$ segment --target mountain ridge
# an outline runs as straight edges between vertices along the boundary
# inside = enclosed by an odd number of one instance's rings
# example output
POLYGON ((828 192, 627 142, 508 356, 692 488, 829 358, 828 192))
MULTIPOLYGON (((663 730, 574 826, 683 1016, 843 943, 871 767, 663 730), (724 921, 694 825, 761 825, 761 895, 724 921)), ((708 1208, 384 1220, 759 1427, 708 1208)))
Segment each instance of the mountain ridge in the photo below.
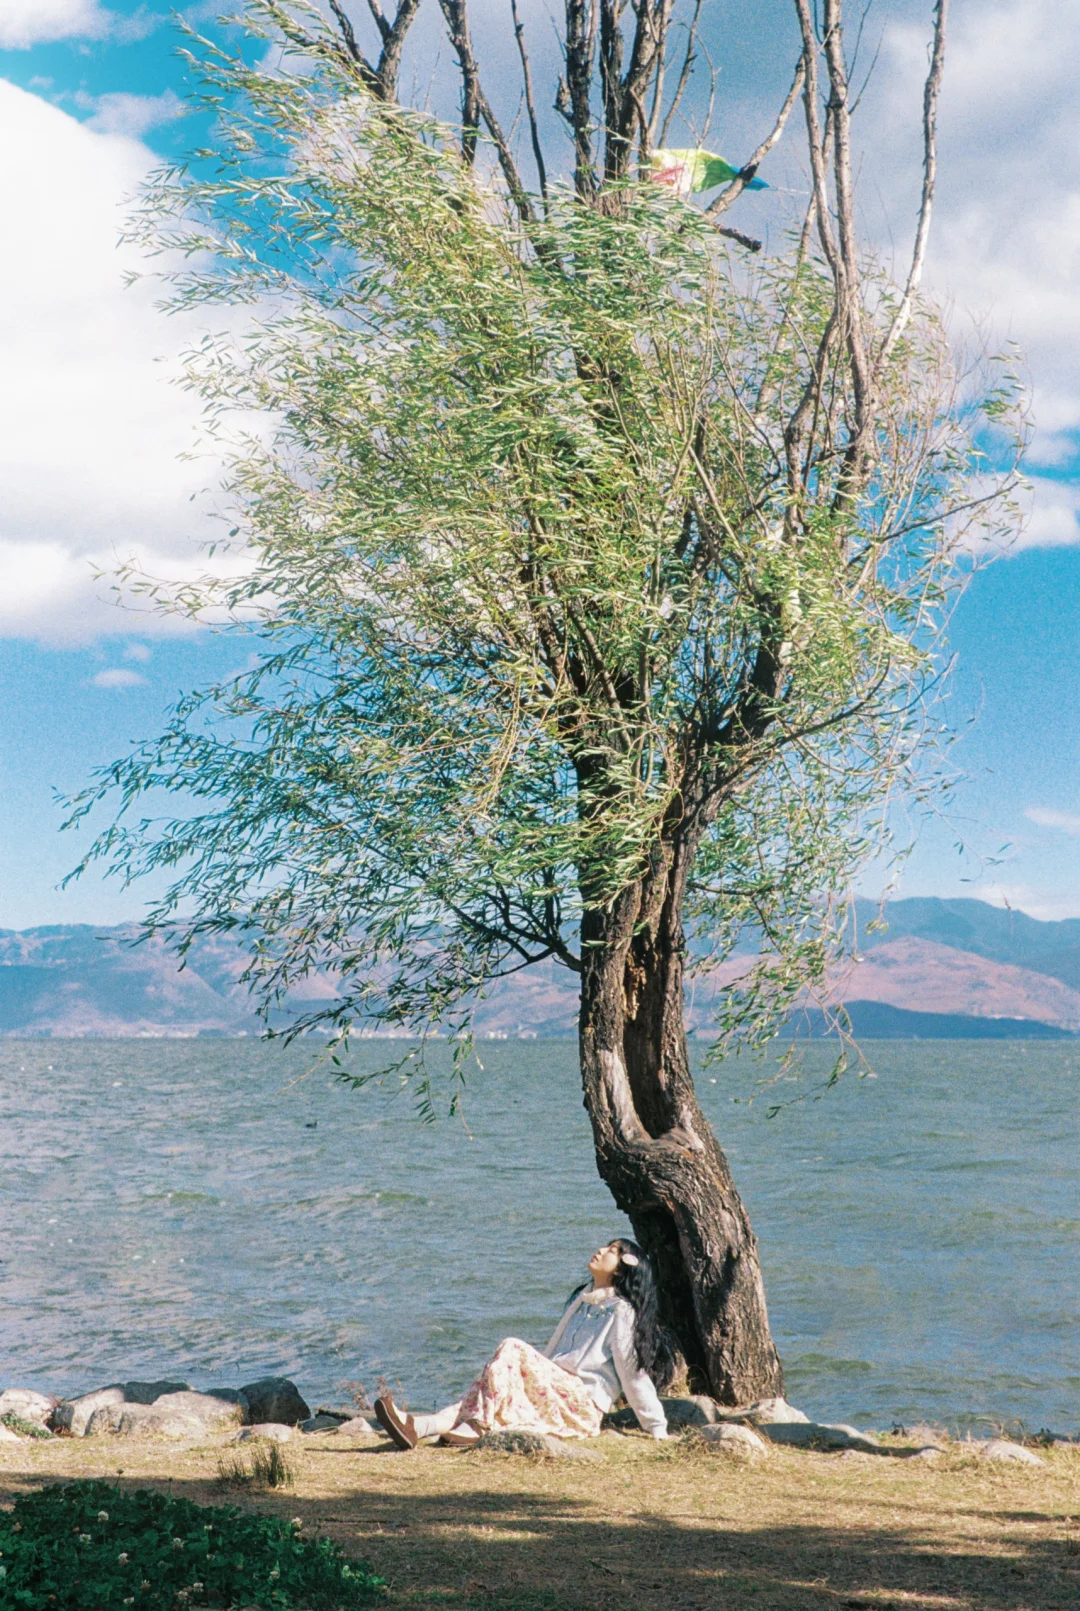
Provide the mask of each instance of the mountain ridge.
MULTIPOLYGON (((856 1033, 921 1036, 993 1033, 1071 1035, 1080 1032, 1080 919, 1044 921, 972 899, 916 897, 887 904, 882 928, 876 903, 859 900, 855 906, 856 956, 830 979, 826 1000, 857 1005, 856 1033)), ((226 939, 204 939, 193 945, 183 969, 159 938, 139 939, 137 925, 50 924, 24 930, 0 930, 0 1036, 101 1037, 229 1035, 259 1034, 262 1027, 239 980, 244 955, 226 939)), ((576 993, 572 976, 549 961, 489 987, 476 1012, 477 1033, 490 1038, 544 1038, 574 1034, 576 993)), ((718 995, 754 962, 753 949, 740 947, 737 955, 693 975, 688 992, 687 1023, 694 1035, 707 1035, 718 995)), ((293 1004, 305 1007, 334 998, 332 980, 313 976, 293 1004)))

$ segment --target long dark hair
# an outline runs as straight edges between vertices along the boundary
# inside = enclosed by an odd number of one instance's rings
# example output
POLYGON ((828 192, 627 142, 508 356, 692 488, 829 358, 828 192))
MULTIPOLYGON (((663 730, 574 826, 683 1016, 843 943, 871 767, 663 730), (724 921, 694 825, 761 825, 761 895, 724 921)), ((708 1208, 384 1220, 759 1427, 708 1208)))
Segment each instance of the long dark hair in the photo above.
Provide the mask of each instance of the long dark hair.
MULTIPOLYGON (((638 1364, 649 1376, 660 1392, 671 1383, 676 1371, 676 1350, 673 1338, 659 1319, 657 1283, 651 1261, 638 1244, 629 1238, 617 1237, 608 1244, 623 1256, 610 1282, 618 1296, 630 1304, 634 1311, 634 1347, 638 1364), (629 1255, 635 1262, 625 1263, 625 1255, 629 1255)), ((584 1290, 588 1283, 584 1283, 575 1290, 574 1296, 584 1290)))

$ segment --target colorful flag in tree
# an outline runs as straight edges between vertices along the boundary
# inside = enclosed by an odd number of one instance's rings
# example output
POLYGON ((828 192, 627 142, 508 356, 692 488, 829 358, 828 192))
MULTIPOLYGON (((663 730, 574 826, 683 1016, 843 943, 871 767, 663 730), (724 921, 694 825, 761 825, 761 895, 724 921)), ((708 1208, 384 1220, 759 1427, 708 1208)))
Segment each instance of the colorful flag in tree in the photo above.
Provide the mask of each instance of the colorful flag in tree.
MULTIPOLYGON (((654 151, 651 158, 651 180, 668 185, 683 197, 715 188, 736 178, 739 172, 721 157, 702 148, 690 149, 665 148, 654 151)), ((756 190, 768 187, 764 181, 755 177, 747 183, 746 188, 756 190)))

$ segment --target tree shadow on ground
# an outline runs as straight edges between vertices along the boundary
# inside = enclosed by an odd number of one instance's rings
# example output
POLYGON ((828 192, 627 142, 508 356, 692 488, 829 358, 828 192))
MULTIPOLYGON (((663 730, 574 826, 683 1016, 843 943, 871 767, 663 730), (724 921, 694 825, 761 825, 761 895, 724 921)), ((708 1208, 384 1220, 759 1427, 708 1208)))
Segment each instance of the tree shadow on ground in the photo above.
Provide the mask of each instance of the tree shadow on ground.
MULTIPOLYGON (((121 1479, 121 1486, 155 1486, 206 1503, 232 1503, 303 1520, 306 1533, 325 1532, 391 1582, 390 1606, 478 1611, 825 1611, 861 1607, 871 1611, 1073 1611, 1080 1609, 1080 1551, 1075 1528, 1049 1512, 982 1509, 966 1505, 949 1512, 995 1528, 993 1538, 933 1537, 914 1516, 904 1522, 905 1502, 887 1504, 892 1523, 838 1526, 825 1524, 731 1525, 715 1518, 634 1510, 641 1497, 627 1493, 625 1512, 616 1513, 623 1496, 605 1490, 602 1470, 593 1499, 496 1487, 417 1494, 363 1486, 313 1499, 282 1491, 229 1490, 198 1480, 121 1479), (1039 1537, 1023 1536, 1035 1524, 1047 1529, 1039 1537)), ((25 1487, 48 1481, 37 1473, 25 1487)), ((868 1494, 865 1512, 879 1508, 868 1494)))

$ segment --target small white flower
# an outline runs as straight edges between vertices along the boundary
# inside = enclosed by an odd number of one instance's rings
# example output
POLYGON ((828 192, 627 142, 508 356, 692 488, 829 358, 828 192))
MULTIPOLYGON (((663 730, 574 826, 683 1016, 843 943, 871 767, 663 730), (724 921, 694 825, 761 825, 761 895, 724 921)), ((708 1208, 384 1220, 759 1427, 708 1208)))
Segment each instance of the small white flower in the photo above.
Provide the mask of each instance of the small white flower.
POLYGON ((200 1594, 204 1591, 204 1584, 200 1581, 196 1581, 191 1586, 191 1593, 200 1594))
POLYGON ((183 1550, 185 1547, 185 1541, 175 1536, 172 1541, 172 1546, 174 1550, 183 1550))
POLYGON ((107 1523, 109 1520, 109 1515, 107 1511, 101 1510, 97 1515, 97 1519, 99 1523, 107 1523))
POLYGON ((78 1540, 80 1544, 89 1544, 92 1540, 91 1535, 86 1533, 80 1533, 78 1536, 78 1540))
POLYGON ((277 1580, 279 1578, 280 1574, 279 1568, 275 1566, 269 1573, 269 1577, 271 1581, 277 1580))
POLYGON ((126 1606, 133 1605, 135 1602, 134 1597, 125 1597, 122 1603, 126 1606))
POLYGON ((127 1552, 121 1552, 117 1558, 118 1564, 126 1564, 130 1558, 127 1552))

